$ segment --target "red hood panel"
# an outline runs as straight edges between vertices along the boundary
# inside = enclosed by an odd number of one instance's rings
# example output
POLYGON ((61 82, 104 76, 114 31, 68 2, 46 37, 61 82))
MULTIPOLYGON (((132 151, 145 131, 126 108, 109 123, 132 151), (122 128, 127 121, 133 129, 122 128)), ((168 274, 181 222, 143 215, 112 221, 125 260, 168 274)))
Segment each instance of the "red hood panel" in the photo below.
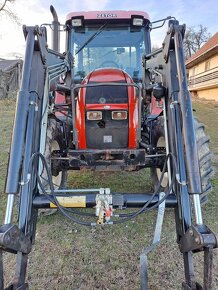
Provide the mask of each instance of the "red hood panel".
POLYGON ((121 81, 126 82, 126 74, 121 69, 113 68, 103 68, 95 70, 88 75, 86 79, 85 84, 88 80, 88 82, 117 82, 121 81))
MULTIPOLYGON (((99 110, 103 111, 114 110, 128 110, 128 148, 133 149, 137 148, 137 131, 139 126, 138 105, 138 99, 136 93, 136 89, 131 85, 126 88, 127 99, 122 103, 107 103, 101 104, 96 99, 96 103, 87 103, 86 95, 88 91, 85 86, 79 90, 77 102, 76 107, 76 126, 78 134, 78 144, 77 149, 87 149, 86 130, 86 110, 99 110)), ((123 84, 133 84, 133 80, 131 78, 127 73, 120 69, 116 68, 103 68, 92 71, 83 81, 82 84, 83 86, 93 83, 99 84, 100 88, 102 83, 108 83, 109 87, 111 82, 123 84)), ((101 89, 101 94, 108 93, 108 88, 101 89)), ((117 91, 114 97, 116 98, 117 91)), ((98 94, 97 90, 95 94, 98 94)), ((95 138, 94 134, 92 138, 95 138)), ((108 126, 107 131, 108 135, 108 126)), ((114 127, 114 129, 118 129, 114 127)))

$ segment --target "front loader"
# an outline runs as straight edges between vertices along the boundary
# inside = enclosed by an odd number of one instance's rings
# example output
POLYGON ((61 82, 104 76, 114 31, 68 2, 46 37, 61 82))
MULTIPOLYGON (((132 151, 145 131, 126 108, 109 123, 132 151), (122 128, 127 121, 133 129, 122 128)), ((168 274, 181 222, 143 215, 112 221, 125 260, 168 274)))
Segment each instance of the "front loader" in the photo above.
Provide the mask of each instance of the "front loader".
POLYGON ((6 183, 5 192, 8 196, 4 223, 0 228, 0 289, 28 289, 26 274, 28 263, 28 256, 34 243, 39 210, 55 211, 57 208, 67 218, 76 223, 87 226, 110 226, 123 223, 153 209, 157 209, 157 219, 153 243, 141 253, 140 261, 141 290, 148 289, 147 255, 160 241, 161 232, 165 208, 174 208, 178 247, 183 255, 185 278, 181 289, 212 289, 212 263, 213 249, 217 247, 217 236, 204 224, 201 205, 206 202, 211 186, 211 155, 208 145, 208 139, 204 132, 204 126, 194 118, 187 82, 183 49, 183 39, 186 27, 172 17, 160 20, 164 22, 168 20, 168 30, 161 49, 151 52, 150 30, 154 29, 147 13, 136 11, 100 11, 68 13, 64 28, 66 35, 66 52, 61 55, 59 36, 60 25, 55 9, 51 6, 53 21, 51 26, 53 30, 52 49, 48 49, 47 40, 46 25, 31 27, 23 27, 26 44, 26 48, 21 87, 18 94, 6 183), (137 193, 120 193, 111 192, 110 188, 98 188, 78 189, 66 187, 67 174, 72 170, 119 171, 134 171, 149 167, 153 184, 153 192, 137 193), (16 255, 16 272, 13 280, 9 286, 5 288, 3 270, 3 254, 4 250, 16 255), (202 286, 196 281, 193 263, 193 254, 204 251, 204 280, 202 286), (93 208, 92 221, 85 221, 77 216, 84 216, 83 208, 93 208), (18 205, 18 222, 14 223, 13 207, 18 205), (115 211, 134 208, 134 212, 121 214, 115 211))

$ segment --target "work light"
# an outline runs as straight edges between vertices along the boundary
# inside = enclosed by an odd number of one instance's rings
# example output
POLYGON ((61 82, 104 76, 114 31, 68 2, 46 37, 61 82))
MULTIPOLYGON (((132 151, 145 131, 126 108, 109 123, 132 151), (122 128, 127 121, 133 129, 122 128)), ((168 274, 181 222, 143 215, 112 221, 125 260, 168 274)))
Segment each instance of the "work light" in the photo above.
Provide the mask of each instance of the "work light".
POLYGON ((73 21, 71 22, 73 27, 79 27, 83 25, 82 23, 82 19, 80 18, 76 18, 71 20, 73 21))
POLYGON ((144 19, 142 18, 132 18, 132 25, 135 26, 143 26, 144 19))

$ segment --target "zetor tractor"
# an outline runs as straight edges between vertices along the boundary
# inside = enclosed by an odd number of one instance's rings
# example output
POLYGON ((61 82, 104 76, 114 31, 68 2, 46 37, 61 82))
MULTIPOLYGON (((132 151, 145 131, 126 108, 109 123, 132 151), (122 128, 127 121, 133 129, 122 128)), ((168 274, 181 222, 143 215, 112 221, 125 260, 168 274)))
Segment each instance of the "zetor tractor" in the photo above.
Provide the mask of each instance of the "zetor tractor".
POLYGON ((182 285, 183 289, 212 289, 212 260, 213 248, 217 248, 217 237, 203 222, 201 205, 206 202, 211 185, 211 154, 208 147, 208 139, 204 132, 204 126, 194 119, 190 95, 188 90, 183 49, 183 39, 186 28, 171 16, 161 20, 163 25, 169 19, 167 32, 162 48, 151 52, 150 31, 156 27, 150 22, 148 14, 140 11, 82 12, 68 14, 64 28, 66 32, 66 54, 59 53, 59 38, 60 24, 54 8, 50 6, 53 17, 52 28, 52 50, 47 47, 46 25, 23 28, 26 44, 26 49, 21 86, 17 99, 17 103, 5 190, 8 196, 4 225, 0 226, 0 289, 27 289, 26 276, 28 257, 34 242, 38 215, 38 210, 46 209, 50 211, 58 208, 65 216, 74 222, 87 226, 112 225, 125 222, 151 209, 157 209, 157 220, 153 244, 142 252, 140 260, 141 289, 148 289, 147 254, 159 243, 165 207, 175 208, 175 220, 178 244, 184 260, 185 280, 182 285), (113 193, 109 188, 85 189, 66 188, 67 172, 71 170, 126 171, 140 170, 144 168, 150 168, 154 191, 149 193, 113 193), (7 251, 17 255, 16 275, 10 286, 4 288, 2 251, 7 251), (193 261, 193 254, 204 251, 204 279, 202 287, 195 279, 193 261), (93 221, 85 221, 77 215, 87 215, 81 208, 93 208, 93 221), (18 223, 14 225, 13 210, 19 203, 18 216, 18 223), (136 208, 132 213, 119 214, 121 209, 136 208))

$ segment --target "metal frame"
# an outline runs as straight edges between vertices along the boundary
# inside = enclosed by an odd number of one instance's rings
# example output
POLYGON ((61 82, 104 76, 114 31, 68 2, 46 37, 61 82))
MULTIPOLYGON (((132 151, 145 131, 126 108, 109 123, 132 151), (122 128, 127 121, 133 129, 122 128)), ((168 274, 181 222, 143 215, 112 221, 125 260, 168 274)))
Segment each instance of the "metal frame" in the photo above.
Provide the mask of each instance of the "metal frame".
MULTIPOLYGON (((28 254, 34 241, 37 221, 37 209, 51 206, 52 198, 57 206, 57 195, 61 196, 64 192, 51 190, 53 195, 39 195, 39 191, 36 171, 30 172, 31 166, 39 164, 36 157, 45 138, 41 124, 42 118, 46 113, 48 92, 53 91, 61 73, 68 70, 69 65, 65 56, 57 52, 46 49, 46 42, 45 29, 36 27, 24 27, 24 33, 27 41, 21 89, 18 95, 16 114, 11 145, 11 151, 9 161, 6 188, 8 199, 4 225, 0 227, 0 289, 27 289, 26 276, 28 254), (9 287, 4 288, 2 251, 8 251, 17 255, 16 273, 14 279, 9 287), (18 226, 12 224, 14 196, 20 193, 20 205, 18 226), (50 83, 48 80, 48 70, 55 67, 54 77, 50 83)), ((149 67, 150 58, 161 53, 165 62, 165 74, 163 74, 163 84, 168 88, 168 94, 165 98, 164 109, 166 139, 168 151, 176 158, 177 170, 177 179, 173 186, 172 191, 176 195, 170 194, 159 206, 156 231, 154 241, 155 245, 159 242, 165 207, 175 207, 175 216, 178 244, 183 255, 185 274, 185 281, 183 285, 183 289, 199 290, 197 289, 211 290, 212 270, 212 249, 217 247, 217 239, 214 233, 203 224, 199 194, 201 193, 200 176, 193 120, 191 100, 188 92, 182 44, 184 33, 184 26, 180 26, 178 21, 169 21, 169 30, 164 41, 164 49, 145 57, 144 64, 149 67), (204 251, 204 285, 200 286, 195 279, 193 261, 193 253, 204 251), (193 196, 196 225, 192 221, 190 196, 193 196)), ((71 196, 79 196, 80 191, 89 191, 84 195, 86 199, 85 206, 90 207, 96 204, 96 198, 105 203, 110 202, 110 206, 121 208, 126 207, 143 207, 146 203, 151 207, 161 199, 157 193, 151 201, 149 194, 110 194, 107 189, 94 189, 90 191, 81 189, 68 192, 71 196)), ((147 276, 146 250, 142 256, 141 262, 142 270, 142 290, 148 289, 146 283, 143 282, 143 276, 147 276)), ((171 171, 172 163, 168 161, 168 171, 171 171)), ((153 244, 149 249, 153 248, 153 244)))
POLYGON ((141 149, 119 149, 95 150, 91 149, 83 150, 72 150, 74 149, 68 151, 68 156, 66 156, 66 153, 61 151, 54 151, 51 158, 52 162, 52 166, 58 171, 65 170, 72 170, 79 169, 83 168, 96 169, 100 166, 102 171, 119 170, 135 170, 138 168, 155 167, 162 168, 166 158, 166 154, 147 154, 145 149, 139 148, 141 149))
MULTIPOLYGON (((186 75, 183 47, 183 38, 185 31, 184 25, 179 25, 179 21, 169 21, 169 30, 165 39, 163 54, 166 66, 165 80, 168 91, 169 98, 168 103, 168 129, 169 127, 171 149, 177 157, 178 170, 179 174, 177 178, 178 180, 174 190, 177 196, 178 206, 175 211, 176 213, 176 223, 178 243, 183 254, 185 275, 185 281, 183 284, 183 289, 201 289, 195 279, 193 261, 194 246, 193 242, 189 249, 184 249, 182 245, 184 240, 184 236, 189 235, 193 224, 191 213, 190 195, 193 195, 194 210, 197 226, 202 226, 203 222, 199 195, 201 192, 201 186, 199 166, 192 108, 191 99, 188 89, 186 75), (169 126, 169 123, 174 124, 174 126, 169 126)), ((206 260, 211 253, 208 249, 208 245, 201 238, 201 251, 205 252, 206 260)), ((213 248, 217 247, 217 240, 214 234, 209 229, 209 236, 213 248)), ((211 264, 205 264, 206 273, 211 272, 211 264)), ((205 282, 202 289, 212 289, 206 284, 205 282)), ((200 232, 203 236, 203 231, 200 232)))

